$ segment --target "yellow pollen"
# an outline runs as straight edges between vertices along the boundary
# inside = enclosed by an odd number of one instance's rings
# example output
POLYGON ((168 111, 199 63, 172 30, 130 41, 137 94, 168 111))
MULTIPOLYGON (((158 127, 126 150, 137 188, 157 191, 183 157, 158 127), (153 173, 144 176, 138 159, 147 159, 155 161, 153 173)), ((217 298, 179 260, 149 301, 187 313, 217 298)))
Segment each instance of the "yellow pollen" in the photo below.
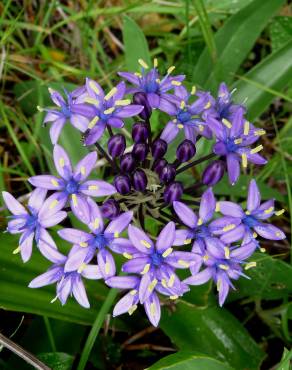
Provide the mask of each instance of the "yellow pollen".
POLYGON ((77 272, 80 273, 83 271, 86 266, 85 262, 84 264, 83 262, 78 269, 77 272))
POLYGON ((120 234, 118 233, 120 232, 114 232, 114 237, 117 238, 118 238, 120 234))
POLYGON ((117 88, 115 87, 113 88, 112 88, 104 98, 105 101, 106 99, 106 101, 110 99, 112 96, 116 94, 117 90, 117 88))
POLYGON ((150 268, 150 264, 146 264, 144 267, 144 268, 141 273, 143 275, 147 273, 148 272, 150 268))
POLYGON ((109 108, 102 113, 106 114, 110 114, 114 112, 115 108, 116 107, 113 107, 109 108))
POLYGON ((77 201, 77 197, 76 194, 72 194, 72 197, 73 205, 76 207, 78 203, 77 201))
POLYGON ((234 229, 236 226, 235 224, 228 224, 230 225, 226 225, 223 229, 224 232, 226 232, 234 229))
POLYGON ((250 215, 250 211, 246 210, 245 213, 246 215, 250 215))
POLYGON ((100 222, 99 218, 95 218, 94 222, 93 223, 93 228, 96 229, 100 226, 99 225, 100 222))
POLYGON ((161 80, 158 78, 154 80, 159 84, 160 84, 161 80))
POLYGON ((267 209, 263 212, 266 214, 267 214, 271 213, 274 209, 274 207, 271 207, 267 209))
POLYGON ((56 92, 55 90, 49 87, 48 90, 50 94, 52 94, 56 92))
POLYGON ((105 264, 105 273, 108 274, 110 273, 110 264, 111 263, 107 262, 105 264))
POLYGON ((204 255, 203 259, 205 262, 208 261, 209 257, 208 255, 204 255))
POLYGON ((231 129, 232 125, 231 122, 224 118, 223 117, 222 122, 227 128, 231 129))
POLYGON ((142 245, 149 249, 151 248, 151 244, 145 240, 142 240, 140 241, 142 245))
POLYGON ((203 224, 203 221, 200 217, 197 222, 198 227, 199 226, 203 224))
POLYGON ((245 121, 244 124, 244 134, 246 137, 249 133, 250 125, 249 121, 245 121))
POLYGON ((260 145, 254 148, 250 151, 250 154, 254 154, 259 152, 263 149, 263 145, 260 145))
POLYGON ((143 68, 148 69, 149 67, 146 62, 142 59, 138 59, 138 62, 143 68))
POLYGON ((162 286, 166 288, 167 288, 167 286, 166 279, 162 279, 161 282, 162 286))
POLYGON ((58 182, 54 179, 52 179, 51 182, 54 186, 58 186, 58 182))
POLYGON ((154 68, 157 68, 158 66, 158 59, 156 58, 154 58, 153 63, 154 68))
POLYGON ((245 265, 244 269, 247 270, 251 268, 256 267, 257 263, 254 261, 252 262, 250 262, 245 265))
POLYGON ((62 167, 66 166, 65 165, 65 160, 62 156, 59 160, 59 165, 62 167))
POLYGON ((253 238, 256 238, 258 235, 255 231, 253 234, 253 238))
POLYGON ((220 204, 218 201, 216 204, 215 212, 219 212, 220 210, 220 204))
POLYGON ((173 123, 176 123, 177 121, 177 119, 173 119, 173 123))
POLYGON ((183 109, 185 108, 186 104, 184 100, 182 100, 180 104, 180 108, 183 109))
POLYGON ((37 109, 39 112, 43 112, 45 110, 40 106, 38 104, 37 109))
POLYGON ((86 97, 84 100, 85 102, 93 105, 97 107, 98 107, 100 103, 99 102, 98 100, 91 97, 86 97))
POLYGON ((166 249, 162 255, 164 258, 165 258, 171 254, 173 250, 173 248, 170 248, 166 249))
POLYGON ((196 86, 192 86, 191 93, 191 95, 195 95, 196 91, 196 86))
POLYGON ((151 303, 150 306, 150 312, 151 316, 154 316, 156 313, 156 308, 155 303, 151 303))
POLYGON ((128 313, 130 316, 134 313, 138 306, 137 305, 133 305, 133 307, 132 305, 128 311, 128 313))
POLYGON ((282 215, 285 211, 286 210, 282 209, 276 212, 275 213, 276 216, 278 216, 282 215))
POLYGON ((171 83, 173 86, 181 86, 181 82, 180 81, 172 80, 171 83))
POLYGON ((98 190, 98 186, 96 185, 89 185, 88 188, 88 190, 98 190))
POLYGON ((134 75, 138 77, 142 77, 141 73, 137 72, 135 72, 134 75))
POLYGON ((87 247, 88 245, 88 243, 86 242, 81 242, 78 244, 82 247, 87 247))
POLYGON ((241 157, 242 159, 242 164, 243 168, 247 168, 247 157, 246 153, 242 153, 241 157))
POLYGON ((129 260, 133 258, 133 256, 131 254, 124 252, 123 255, 126 259, 130 259, 129 260))
POLYGON ((169 288, 173 287, 175 279, 175 275, 173 274, 172 273, 168 282, 168 287, 171 287, 169 288))
POLYGON ((279 237, 283 236, 282 235, 281 232, 276 232, 276 236, 279 237))
POLYGON ((83 166, 81 166, 80 171, 82 175, 85 175, 86 173, 86 168, 83 166))
POLYGON ((168 68, 167 73, 167 74, 171 74, 175 69, 177 67, 174 66, 172 66, 168 68))
POLYGON ((49 207, 49 209, 52 209, 59 203, 57 199, 56 199, 52 201, 49 207))
POLYGON ((230 268, 228 266, 223 264, 219 264, 219 268, 226 271, 230 268))
POLYGON ((189 239, 185 239, 184 242, 185 245, 190 244, 192 240, 190 237, 189 239))
POLYGON ((100 92, 97 86, 94 81, 89 81, 89 86, 95 93, 95 94, 99 95, 100 93, 100 92))
POLYGON ((237 138, 239 139, 235 139, 234 142, 236 144, 241 144, 243 140, 242 138, 237 138))
POLYGON ((14 254, 18 254, 21 250, 20 246, 18 247, 15 249, 14 249, 12 253, 14 254))
POLYGON ((199 130, 200 132, 204 131, 204 126, 201 124, 199 124, 199 130))
POLYGON ((191 265, 187 262, 183 260, 178 260, 178 264, 179 264, 184 267, 187 268, 191 265))
POLYGON ((230 259, 230 251, 228 247, 224 247, 225 254, 225 258, 228 259, 230 259))
POLYGON ((55 295, 57 296, 53 298, 50 302, 50 303, 54 303, 58 298, 58 295, 55 295))
POLYGON ((221 279, 219 278, 217 281, 217 291, 220 291, 222 283, 221 279))
POLYGON ((179 124, 178 123, 177 128, 182 129, 184 127, 183 124, 179 124))
POLYGON ((159 280, 155 279, 149 284, 148 289, 148 291, 151 293, 155 288, 158 282, 158 281, 159 280))
POLYGON ((99 118, 100 117, 96 116, 89 122, 88 127, 88 129, 92 129, 96 124, 99 120, 99 118))
POLYGON ((258 130, 257 129, 254 133, 255 136, 261 136, 266 134, 266 131, 262 129, 258 130))
POLYGON ((204 107, 204 109, 209 109, 211 106, 211 102, 209 101, 204 107))
POLYGON ((172 300, 174 300, 178 299, 178 295, 174 295, 170 296, 171 301, 172 300))
POLYGON ((129 99, 125 99, 123 100, 117 100, 115 103, 116 106, 126 106, 130 104, 131 102, 131 100, 129 99))
POLYGON ((130 291, 130 295, 134 296, 135 295, 136 295, 138 291, 135 289, 134 289, 130 291))
POLYGON ((264 248, 260 248, 260 252, 265 253, 266 251, 266 249, 264 248))

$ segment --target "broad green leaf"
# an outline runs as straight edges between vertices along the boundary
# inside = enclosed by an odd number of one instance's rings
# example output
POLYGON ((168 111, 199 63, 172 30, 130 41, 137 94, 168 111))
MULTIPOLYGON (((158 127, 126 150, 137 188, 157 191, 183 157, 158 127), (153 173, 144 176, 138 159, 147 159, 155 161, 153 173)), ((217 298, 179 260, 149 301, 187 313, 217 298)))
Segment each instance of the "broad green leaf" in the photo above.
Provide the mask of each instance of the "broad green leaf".
POLYGON ((277 370, 290 370, 291 368, 292 350, 289 351, 288 349, 284 348, 284 350, 281 361, 278 365, 276 369, 277 370))
POLYGON ((206 48, 203 52, 193 72, 192 80, 199 85, 214 91, 217 87, 220 81, 228 82, 232 81, 232 76, 238 69, 252 48, 256 40, 270 19, 284 3, 284 0, 271 0, 267 1, 255 0, 232 16, 226 22, 222 28, 215 34, 215 42, 218 56, 215 66, 213 63, 206 48))
POLYGON ((246 104, 248 111, 248 116, 250 120, 253 120, 263 113, 274 98, 274 95, 266 91, 265 88, 271 88, 280 91, 292 80, 292 68, 291 64, 292 56, 292 42, 291 40, 280 49, 270 55, 248 72, 244 77, 259 84, 258 86, 243 80, 236 82, 233 87, 237 89, 234 95, 234 100, 240 103, 247 99, 246 104), (262 88, 259 87, 260 84, 262 88))
POLYGON ((128 70, 133 72, 137 70, 139 66, 138 59, 143 59, 150 67, 151 61, 149 50, 146 39, 143 32, 137 24, 133 19, 125 15, 123 23, 123 39, 125 48, 125 52, 126 66, 128 70))
POLYGON ((163 358, 153 365, 147 369, 150 370, 208 370, 233 370, 230 366, 219 361, 213 358, 205 356, 205 355, 188 352, 180 352, 176 353, 163 358))
POLYGON ((42 353, 37 356, 38 358, 52 369, 55 370, 70 370, 72 367, 74 361, 74 357, 73 356, 66 353, 60 352, 55 352, 53 353, 42 353))
POLYGON ((288 16, 277 16, 273 21, 270 27, 270 31, 272 44, 272 50, 275 51, 282 47, 284 45, 290 40, 291 40, 292 34, 292 18, 288 16))
POLYGON ((196 351, 215 358, 233 367, 237 370, 250 369, 258 369, 263 356, 262 352, 244 328, 229 312, 222 308, 215 307, 199 308, 194 305, 181 300, 176 306, 175 312, 163 312, 161 323, 160 325, 163 330, 180 350, 189 351, 196 351))

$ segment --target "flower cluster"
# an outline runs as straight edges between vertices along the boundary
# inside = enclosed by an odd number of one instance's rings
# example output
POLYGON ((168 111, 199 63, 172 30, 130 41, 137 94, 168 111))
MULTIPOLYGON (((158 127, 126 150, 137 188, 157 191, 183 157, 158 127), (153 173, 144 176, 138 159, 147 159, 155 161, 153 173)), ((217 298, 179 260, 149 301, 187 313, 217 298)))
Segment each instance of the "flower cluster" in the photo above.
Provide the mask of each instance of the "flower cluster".
POLYGON ((56 173, 30 177, 28 182, 36 188, 31 193, 26 208, 8 192, 3 192, 4 201, 11 214, 6 231, 20 235, 19 244, 13 253, 20 253, 24 263, 30 259, 34 242, 45 258, 52 262, 52 267, 29 283, 29 287, 36 288, 56 283, 56 298, 64 305, 71 294, 81 306, 90 307, 83 279, 103 279, 108 286, 128 291, 114 306, 113 316, 127 312, 131 315, 141 303, 152 325, 158 326, 161 313, 161 302, 165 299, 177 300, 193 285, 201 285, 212 279, 217 287, 220 307, 224 303, 230 288, 234 289, 233 280, 248 276, 244 272, 257 264, 249 259, 256 250, 265 251, 260 246, 258 237, 271 240, 283 240, 286 235, 279 229, 265 221, 273 216, 282 214, 283 210, 275 211, 274 199, 261 203, 261 195, 254 179, 249 182, 246 211, 238 204, 223 200, 216 200, 212 188, 227 174, 230 184, 234 185, 238 180, 241 165, 245 170, 248 162, 261 165, 267 162, 259 153, 263 145, 252 147, 266 131, 257 128, 247 120, 245 107, 232 102, 232 94, 224 83, 220 84, 217 99, 208 92, 198 91, 193 87, 189 92, 183 85, 185 75, 171 75, 176 67, 169 67, 164 77, 159 74, 156 58, 152 69, 140 59, 141 70, 137 73, 121 72, 117 74, 127 81, 121 81, 106 94, 96 81, 88 78, 83 86, 71 92, 65 91, 66 100, 59 92, 49 89, 54 108, 38 108, 46 113, 43 123, 50 124, 50 134, 56 173), (91 151, 73 167, 68 154, 58 143, 63 126, 68 123, 80 131, 83 143, 91 151), (180 175, 183 171, 207 161, 199 181, 186 188, 180 175), (48 229, 59 224, 66 219, 66 227, 58 228, 57 234, 72 245, 67 256, 60 252, 48 229), (111 182, 96 178, 95 171, 98 151, 108 162, 111 182), (153 137, 151 116, 154 109, 159 110, 166 123, 160 135, 153 137), (214 142, 212 152, 192 161, 196 154, 196 144, 203 137, 214 142), (157 236, 151 235, 145 226, 147 219, 162 225, 157 236), (119 276, 115 261, 116 253, 125 258, 121 268, 124 274, 119 276), (71 212, 83 229, 69 227, 71 212), (171 158, 169 149, 175 141, 180 140, 175 150, 175 158, 171 158), (190 270, 189 278, 181 279, 180 269, 190 270), (131 126, 131 136, 126 125, 131 117, 136 117, 131 126), (107 147, 101 145, 100 138, 108 134, 107 147))

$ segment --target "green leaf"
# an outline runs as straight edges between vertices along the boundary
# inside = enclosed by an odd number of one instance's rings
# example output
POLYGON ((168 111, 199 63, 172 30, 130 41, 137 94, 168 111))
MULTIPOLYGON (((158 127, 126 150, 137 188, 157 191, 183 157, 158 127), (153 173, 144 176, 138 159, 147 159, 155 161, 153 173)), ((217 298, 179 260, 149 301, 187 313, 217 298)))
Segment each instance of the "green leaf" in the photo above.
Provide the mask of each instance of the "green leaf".
POLYGON ((207 357, 203 355, 189 352, 179 352, 168 356, 160 360, 149 368, 147 370, 169 370, 167 369, 176 370, 232 370, 231 367, 213 358, 207 357))
POLYGON ((37 356, 38 358, 52 369, 55 370, 70 370, 72 367, 74 361, 74 357, 73 356, 66 353, 60 352, 55 352, 53 353, 42 353, 37 356))
POLYGON ((193 72, 193 81, 198 84, 213 91, 217 88, 219 82, 223 80, 228 83, 233 79, 232 75, 236 72, 252 48, 256 40, 270 19, 280 7, 284 4, 285 0, 271 0, 267 1, 255 0, 251 3, 229 18, 224 25, 215 35, 215 42, 218 56, 216 64, 214 66, 206 48, 203 52, 193 72))
POLYGON ((292 350, 289 351, 288 349, 284 348, 284 350, 281 361, 278 365, 276 369, 277 370, 289 370, 291 369, 290 365, 291 365, 292 354, 292 350))
POLYGON ((288 16, 277 16, 273 21, 270 27, 270 31, 272 44, 272 50, 275 51, 282 47, 284 45, 290 40, 291 40, 292 34, 292 18, 288 16))
POLYGON ((163 312, 161 323, 160 325, 163 330, 171 339, 180 350, 189 351, 196 351, 215 358, 233 367, 237 370, 250 369, 258 369, 263 356, 262 352, 244 328, 229 312, 222 308, 214 307, 200 308, 184 301, 179 301, 177 305, 174 313, 167 312, 163 312))
POLYGON ((149 51, 147 42, 143 32, 137 24, 133 19, 125 15, 123 23, 123 38, 125 49, 126 68, 130 71, 135 72, 139 66, 138 59, 143 59, 150 67, 151 59, 149 51))
POLYGON ((237 89, 234 95, 235 101, 242 103, 248 97, 246 104, 248 111, 248 116, 250 120, 253 120, 263 113, 275 96, 264 89, 267 88, 271 88, 280 91, 291 81, 292 71, 291 63, 292 55, 292 40, 283 46, 283 47, 266 58, 247 73, 244 77, 256 82, 262 86, 262 88, 246 81, 239 81, 233 86, 237 89))

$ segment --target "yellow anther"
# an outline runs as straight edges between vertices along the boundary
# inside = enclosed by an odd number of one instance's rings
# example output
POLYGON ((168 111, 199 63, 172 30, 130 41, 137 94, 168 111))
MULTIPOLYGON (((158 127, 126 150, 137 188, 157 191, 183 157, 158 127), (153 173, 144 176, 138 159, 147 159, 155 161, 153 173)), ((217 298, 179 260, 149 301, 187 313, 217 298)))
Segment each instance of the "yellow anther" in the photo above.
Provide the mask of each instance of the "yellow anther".
POLYGON ((62 167, 66 166, 65 165, 65 160, 62 156, 59 160, 59 165, 62 167))
POLYGON ((286 210, 282 209, 276 212, 275 213, 276 216, 278 216, 282 215, 285 211, 286 210))
POLYGON ((37 109, 39 112, 43 112, 45 110, 40 106, 38 104, 37 109))
POLYGON ((120 234, 118 233, 120 232, 114 232, 114 237, 117 238, 118 238, 120 234))
POLYGON ((107 109, 102 113, 106 114, 110 114, 114 112, 115 108, 116 107, 112 107, 107 109))
POLYGON ((18 254, 21 250, 20 246, 18 247, 15 249, 14 249, 12 253, 14 254, 18 254))
POLYGON ((254 154, 259 152, 263 149, 263 145, 260 145, 254 148, 250 151, 250 154, 254 154))
POLYGON ((178 123, 177 128, 182 129, 184 127, 183 124, 179 124, 178 123))
POLYGON ((168 68, 167 73, 167 74, 171 74, 175 69, 177 67, 174 66, 172 66, 168 68))
POLYGON ((88 188, 88 190, 98 190, 99 187, 96 185, 89 185, 88 188))
POLYGON ((137 305, 133 305, 133 307, 132 305, 128 311, 128 313, 130 316, 134 313, 138 306, 137 305))
POLYGON ((99 107, 100 102, 96 99, 91 97, 87 97, 83 100, 87 103, 93 105, 97 107, 99 107))
POLYGON ((246 153, 242 153, 241 155, 242 163, 243 168, 247 168, 247 157, 246 153))
POLYGON ((250 215, 250 211, 246 210, 245 213, 246 215, 250 215))
POLYGON ((161 282, 162 286, 166 288, 169 288, 167 286, 166 279, 162 279, 161 282))
POLYGON ((171 83, 173 86, 181 86, 181 82, 180 81, 172 80, 171 83))
POLYGON ((150 264, 146 264, 144 267, 144 268, 141 273, 143 275, 147 273, 148 272, 150 268, 150 264))
POLYGON ((244 134, 246 137, 249 133, 250 128, 250 124, 249 121, 245 121, 244 124, 244 134))
POLYGON ((273 212, 274 208, 272 205, 271 207, 265 210, 264 212, 265 214, 269 214, 269 213, 273 212))
POLYGON ((95 218, 93 224, 93 228, 96 229, 99 227, 100 222, 99 218, 95 218))
POLYGON ((208 261, 209 257, 208 255, 204 255, 203 258, 204 263, 205 262, 208 261))
POLYGON ((192 86, 191 93, 191 95, 195 95, 196 91, 196 86, 192 86))
POLYGON ((130 295, 134 296, 135 295, 139 292, 135 289, 134 289, 130 291, 130 295))
POLYGON ((266 249, 264 248, 260 248, 260 252, 265 253, 266 251, 266 249))
POLYGON ((142 59, 138 59, 138 62, 143 68, 148 69, 149 67, 146 62, 142 59))
POLYGON ((173 295, 169 297, 171 300, 175 300, 178 299, 178 295, 173 295))
POLYGON ((86 173, 86 168, 83 166, 81 166, 80 171, 82 175, 85 175, 86 173))
POLYGON ((224 118, 223 117, 222 122, 227 128, 231 129, 232 125, 231 122, 224 118))
POLYGON ((250 262, 245 265, 244 269, 247 270, 251 268, 256 267, 257 263, 254 261, 252 262, 250 262))
POLYGON ((220 210, 220 204, 218 201, 216 204, 215 212, 219 212, 220 210))
POLYGON ((176 275, 172 274, 171 275, 168 282, 168 287, 171 287, 169 288, 173 287, 175 280, 175 276, 176 275))
POLYGON ((180 259, 179 261, 178 259, 178 264, 179 264, 184 267, 187 268, 191 265, 189 263, 185 261, 180 259))
POLYGON ((115 95, 117 91, 118 91, 116 87, 113 87, 104 98, 104 100, 108 101, 106 100, 108 100, 115 95))
POLYGON ((153 67, 156 68, 158 67, 158 59, 156 58, 154 58, 153 63, 153 67))
POLYGON ((156 83, 160 84, 161 80, 158 78, 154 80, 156 81, 156 83))
POLYGON ((199 126, 199 130, 200 132, 204 131, 204 126, 202 124, 199 124, 198 128, 199 126))
POLYGON ((58 298, 58 295, 56 295, 50 302, 50 303, 54 303, 58 298))
POLYGON ((183 99, 180 103, 180 108, 183 109, 185 108, 186 104, 184 100, 183 99))
POLYGON ((173 119, 173 123, 177 123, 177 119, 173 119))
POLYGON ((100 117, 96 116, 89 122, 88 127, 88 129, 92 129, 96 124, 99 120, 99 118, 100 117))
POLYGON ((223 264, 219 264, 219 268, 226 271, 230 268, 226 265, 224 264, 223 264))
POLYGON ((211 103, 209 100, 206 105, 205 104, 204 109, 209 109, 211 107, 211 103))
POLYGON ((76 207, 78 203, 76 194, 72 194, 72 201, 74 206, 76 207))
POLYGON ((239 139, 235 139, 234 142, 236 144, 241 144, 243 140, 242 138, 237 138, 239 139))
POLYGON ((57 92, 53 89, 49 87, 48 90, 50 94, 56 93, 57 92))
POLYGON ((86 266, 85 262, 84 264, 83 262, 78 269, 77 272, 80 273, 83 271, 86 266))
POLYGON ((254 135, 257 136, 261 136, 266 134, 266 131, 262 129, 254 131, 254 135))
POLYGON ((81 242, 78 244, 82 247, 87 247, 88 245, 88 243, 86 242, 81 242))
POLYGON ((234 229, 236 226, 235 224, 228 224, 230 225, 226 225, 223 229, 224 232, 226 232, 234 229))
POLYGON ((54 199, 49 206, 49 209, 52 209, 59 203, 57 199, 54 199))
POLYGON ((282 233, 278 231, 277 233, 276 231, 276 236, 279 237, 283 236, 282 235, 282 233))
POLYGON ((256 232, 253 232, 253 238, 256 238, 258 235, 256 232))
POLYGON ((158 281, 159 280, 155 279, 149 284, 148 289, 148 291, 151 293, 155 288, 158 282, 158 281))
POLYGON ((185 245, 190 244, 192 240, 190 237, 189 239, 185 239, 184 242, 185 245))
POLYGON ((135 72, 134 75, 138 77, 142 77, 141 73, 137 72, 135 72))
POLYGON ((99 95, 100 93, 100 91, 94 81, 89 81, 89 86, 95 93, 95 94, 99 95))
POLYGON ((117 100, 115 103, 116 106, 126 106, 130 104, 131 104, 131 100, 129 99, 124 99, 122 100, 117 100))
POLYGON ((217 281, 217 291, 220 291, 222 284, 222 280, 219 278, 217 281))
POLYGON ((107 262, 105 264, 105 273, 108 274, 110 273, 110 264, 111 263, 107 262))
POLYGON ((156 307, 154 302, 150 304, 150 312, 151 316, 154 316, 156 313, 156 307))
POLYGON ((131 254, 124 252, 123 255, 126 259, 130 259, 129 260, 133 258, 133 256, 131 254))
POLYGON ((166 249, 162 255, 164 258, 165 258, 171 254, 173 250, 173 248, 170 248, 166 249))
POLYGON ((230 259, 230 251, 228 247, 224 247, 225 254, 225 258, 228 259, 230 259))
POLYGON ((203 224, 203 221, 200 217, 197 222, 198 227, 199 226, 203 224))
POLYGON ((51 179, 51 183, 55 186, 58 186, 59 185, 57 181, 55 179, 51 179))
POLYGON ((142 240, 140 241, 142 245, 149 249, 151 248, 151 244, 145 240, 142 240))

